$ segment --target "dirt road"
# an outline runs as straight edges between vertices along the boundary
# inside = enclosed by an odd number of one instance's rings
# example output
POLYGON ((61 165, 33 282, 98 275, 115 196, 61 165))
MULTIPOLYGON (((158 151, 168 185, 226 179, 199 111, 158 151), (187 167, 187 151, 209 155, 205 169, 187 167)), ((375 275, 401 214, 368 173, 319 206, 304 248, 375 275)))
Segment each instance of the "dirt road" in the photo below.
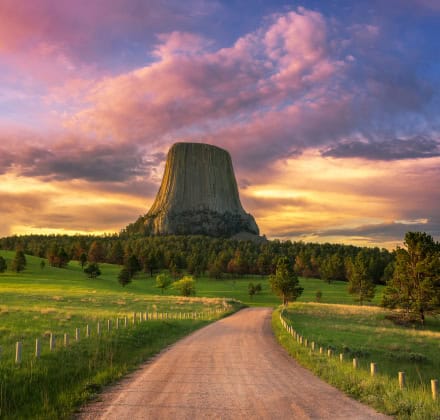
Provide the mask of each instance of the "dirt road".
POLYGON ((339 391, 315 377, 308 371, 297 364, 275 340, 271 328, 271 310, 264 308, 250 308, 203 328, 182 340, 119 384, 103 394, 101 400, 84 408, 79 417, 83 419, 241 419, 379 419, 386 417, 344 395, 339 391))

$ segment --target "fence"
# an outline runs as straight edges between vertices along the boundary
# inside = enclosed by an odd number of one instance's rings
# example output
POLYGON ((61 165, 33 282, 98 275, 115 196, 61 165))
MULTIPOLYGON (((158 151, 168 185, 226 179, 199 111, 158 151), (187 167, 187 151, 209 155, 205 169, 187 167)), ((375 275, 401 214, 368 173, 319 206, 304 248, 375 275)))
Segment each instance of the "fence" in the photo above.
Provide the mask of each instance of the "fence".
MULTIPOLYGON (((100 320, 96 321, 96 329, 91 328, 91 323, 86 324, 83 328, 75 328, 75 333, 72 341, 77 342, 81 340, 84 332, 84 340, 93 336, 100 336, 105 332, 109 333, 113 331, 138 325, 144 322, 155 320, 208 320, 216 316, 229 310, 227 304, 220 308, 203 312, 133 312, 129 315, 118 317, 114 320, 108 319, 105 324, 105 330, 100 320)), ((20 365, 23 359, 23 342, 18 340, 15 344, 15 364, 20 365)), ((36 360, 41 357, 43 342, 41 338, 35 338, 35 349, 33 356, 36 360)), ((57 336, 51 332, 49 336, 48 348, 50 352, 55 351, 61 344, 57 346, 57 336)), ((70 334, 65 333, 60 336, 60 342, 64 348, 71 346, 70 334)), ((2 357, 2 348, 0 345, 0 362, 5 361, 2 357)))
MULTIPOLYGON (((301 345, 305 347, 309 347, 309 340, 298 333, 294 330, 293 326, 288 324, 288 322, 284 319, 282 311, 280 313, 280 321, 285 330, 301 345)), ((431 379, 431 391, 433 400, 437 400, 439 395, 438 386, 438 379, 431 379)), ((405 372, 398 372, 398 377, 397 379, 399 388, 403 390, 406 386, 406 381, 405 372)), ((378 367, 376 363, 372 362, 370 364, 370 372, 371 376, 376 376, 378 367)), ((317 344, 313 340, 310 344, 310 350, 313 354, 317 348, 317 344)), ((357 358, 353 358, 352 361, 353 369, 358 369, 359 363, 357 358)), ((333 350, 328 348, 326 353, 329 358, 333 357, 333 350)), ((339 357, 340 362, 344 362, 344 354, 340 352, 339 357)), ((324 348, 319 346, 319 354, 324 355, 324 348)))

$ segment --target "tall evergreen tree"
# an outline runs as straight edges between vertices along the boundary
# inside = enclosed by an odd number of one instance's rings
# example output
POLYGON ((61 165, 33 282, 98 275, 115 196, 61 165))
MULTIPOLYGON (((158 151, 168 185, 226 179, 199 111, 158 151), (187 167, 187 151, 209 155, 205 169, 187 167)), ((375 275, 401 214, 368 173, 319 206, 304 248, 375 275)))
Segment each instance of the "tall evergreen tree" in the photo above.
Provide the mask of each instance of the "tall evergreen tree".
POLYGON ((404 244, 405 248, 398 248, 396 252, 396 259, 393 277, 388 281, 383 298, 383 305, 392 308, 403 308, 407 317, 412 313, 417 314, 422 324, 424 323, 426 312, 440 310, 440 248, 430 235, 420 232, 408 232, 405 236, 404 244))
POLYGON ((118 282, 124 287, 132 281, 132 277, 130 276, 130 272, 126 269, 128 268, 122 268, 122 269, 118 275, 118 282))
POLYGON ((5 259, 1 256, 0 257, 0 273, 3 273, 7 268, 7 264, 5 259))
POLYGON ((269 282, 273 292, 282 298, 283 304, 287 305, 289 301, 294 301, 303 293, 303 288, 299 284, 298 277, 287 257, 280 257, 277 263, 275 274, 269 276, 269 282))
POLYGON ((20 272, 24 270, 26 266, 26 258, 24 253, 22 249, 17 249, 15 256, 11 263, 11 270, 16 272, 20 272))
POLYGON ((375 285, 369 273, 369 261, 368 257, 364 251, 360 251, 353 260, 349 259, 347 266, 347 272, 349 284, 348 285, 348 290, 350 294, 354 295, 355 300, 359 302, 361 306, 365 302, 371 301, 375 295, 375 285))

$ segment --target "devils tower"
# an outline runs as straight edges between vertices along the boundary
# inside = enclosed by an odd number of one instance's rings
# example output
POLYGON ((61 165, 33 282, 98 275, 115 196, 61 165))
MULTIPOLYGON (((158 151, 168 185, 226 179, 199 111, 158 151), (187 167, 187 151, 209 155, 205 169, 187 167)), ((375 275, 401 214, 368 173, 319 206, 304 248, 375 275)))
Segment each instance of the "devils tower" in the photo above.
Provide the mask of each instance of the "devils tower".
POLYGON ((168 152, 164 175, 161 185, 155 200, 151 208, 143 218, 144 232, 148 234, 159 235, 191 235, 230 236, 241 233, 259 234, 259 229, 252 215, 245 212, 241 204, 230 155, 226 150, 211 145, 199 143, 175 143, 168 152))

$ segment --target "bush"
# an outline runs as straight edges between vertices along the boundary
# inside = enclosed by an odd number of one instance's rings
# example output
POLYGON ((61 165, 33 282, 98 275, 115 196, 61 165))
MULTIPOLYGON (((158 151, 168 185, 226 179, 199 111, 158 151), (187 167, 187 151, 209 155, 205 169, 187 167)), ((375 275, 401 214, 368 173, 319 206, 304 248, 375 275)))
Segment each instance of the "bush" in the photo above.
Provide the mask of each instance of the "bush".
POLYGON ((101 275, 101 271, 97 263, 90 263, 84 270, 84 271, 88 276, 90 278, 95 278, 101 275))
POLYGON ((179 290, 182 296, 188 296, 195 295, 196 291, 195 284, 195 280, 190 276, 184 276, 182 279, 177 281, 173 283, 172 287, 175 289, 179 290))

